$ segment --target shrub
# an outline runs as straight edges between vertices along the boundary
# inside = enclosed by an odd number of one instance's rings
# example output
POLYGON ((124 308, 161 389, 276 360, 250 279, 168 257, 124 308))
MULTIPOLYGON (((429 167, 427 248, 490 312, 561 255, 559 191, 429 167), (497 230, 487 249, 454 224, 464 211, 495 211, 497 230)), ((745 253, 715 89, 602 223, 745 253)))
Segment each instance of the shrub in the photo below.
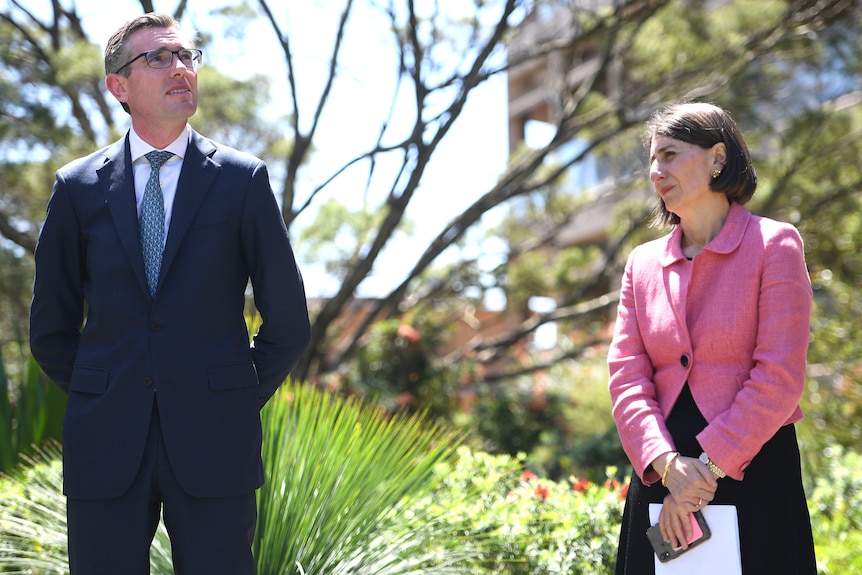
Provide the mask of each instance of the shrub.
POLYGON ((482 558, 472 563, 473 574, 549 575, 605 574, 613 571, 624 495, 619 483, 614 478, 601 485, 574 478, 559 482, 540 478, 531 472, 523 470, 522 460, 503 455, 492 455, 460 448, 458 461, 451 465, 441 464, 436 471, 445 478, 438 491, 413 508, 432 507, 435 514, 460 518, 465 536, 474 540, 482 549, 482 558))
POLYGON ((823 457, 824 465, 815 481, 814 487, 809 496, 809 504, 819 569, 823 573, 831 574, 862 573, 862 556, 859 552, 862 547, 862 455, 834 446, 824 450, 823 457))
POLYGON ((19 343, 7 346, 6 350, 0 350, 0 472, 12 470, 18 463, 21 457, 35 452, 39 447, 52 441, 61 441, 62 422, 65 411, 66 397, 64 393, 44 376, 32 355, 24 351, 19 335, 19 343), (8 351, 18 360, 10 365, 3 362, 4 351, 8 351))
MULTIPOLYGON (((616 469, 606 470, 607 480, 598 483, 576 478, 555 482, 524 469, 525 456, 492 455, 457 446, 457 439, 422 419, 378 417, 381 411, 317 391, 292 387, 263 414, 268 435, 278 431, 279 442, 268 438, 270 479, 260 494, 260 521, 256 546, 260 574, 330 575, 344 573, 400 575, 425 573, 477 575, 604 575, 612 572, 626 486, 616 481, 616 469)), ((60 451, 56 447, 9 476, 0 478, 0 573, 27 573, 33 575, 66 575, 65 502, 61 494, 60 451)), ((821 575, 862 572, 858 551, 862 546, 862 455, 835 447, 823 454, 825 463, 808 497, 821 575)), ((151 553, 152 574, 172 574, 168 539, 161 526, 151 553)))

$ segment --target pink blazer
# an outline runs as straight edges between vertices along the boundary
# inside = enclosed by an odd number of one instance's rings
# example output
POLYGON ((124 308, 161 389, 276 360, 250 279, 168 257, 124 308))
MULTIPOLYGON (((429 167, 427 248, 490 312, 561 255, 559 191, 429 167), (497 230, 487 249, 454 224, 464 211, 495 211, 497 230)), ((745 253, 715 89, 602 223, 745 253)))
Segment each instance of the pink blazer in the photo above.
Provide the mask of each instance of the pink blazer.
POLYGON ((780 427, 803 418, 799 405, 804 385, 812 296, 801 237, 793 226, 750 214, 743 206, 733 203, 721 232, 690 262, 681 251, 681 229, 635 248, 629 256, 622 281, 618 316, 608 358, 613 411, 622 444, 636 472, 647 485, 660 479, 649 464, 659 455, 675 448, 664 422, 686 382, 708 425, 696 438, 712 460, 733 479, 742 480, 746 466, 780 427))

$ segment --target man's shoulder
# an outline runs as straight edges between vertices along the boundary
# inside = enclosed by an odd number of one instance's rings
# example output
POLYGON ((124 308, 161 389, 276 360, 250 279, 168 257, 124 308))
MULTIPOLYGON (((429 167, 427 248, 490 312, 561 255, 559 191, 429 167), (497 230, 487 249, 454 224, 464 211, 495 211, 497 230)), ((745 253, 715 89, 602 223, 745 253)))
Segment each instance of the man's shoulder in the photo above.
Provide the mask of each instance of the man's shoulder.
POLYGON ((254 168, 263 163, 261 159, 252 154, 213 140, 193 130, 191 143, 205 156, 209 157, 213 161, 222 166, 247 169, 254 168))
POLYGON ((86 174, 92 174, 95 178, 95 171, 106 163, 124 152, 125 148, 124 144, 125 138, 101 148, 85 156, 73 160, 60 167, 58 171, 66 177, 80 177, 86 174))

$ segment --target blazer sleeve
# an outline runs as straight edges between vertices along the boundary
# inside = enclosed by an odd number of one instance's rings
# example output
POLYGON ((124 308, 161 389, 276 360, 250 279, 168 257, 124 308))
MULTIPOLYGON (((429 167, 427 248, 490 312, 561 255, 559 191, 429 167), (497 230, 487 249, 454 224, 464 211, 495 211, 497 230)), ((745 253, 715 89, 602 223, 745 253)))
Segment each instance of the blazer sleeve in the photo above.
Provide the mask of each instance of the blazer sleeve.
POLYGON ((58 171, 52 195, 48 205, 46 219, 41 230, 35 253, 36 272, 30 314, 30 345, 32 354, 46 374, 62 389, 68 394, 73 365, 76 357, 84 315, 83 275, 86 246, 80 232, 80 225, 62 172, 58 171))
POLYGON ((649 466, 659 454, 674 450, 673 442, 657 399, 656 385, 652 378, 654 370, 643 341, 638 323, 635 292, 635 267, 640 248, 635 248, 629 256, 623 275, 615 329, 608 355, 608 362, 610 374, 609 389, 613 406, 613 412, 622 445, 635 471, 645 484, 651 484, 659 479, 658 473, 649 466))
POLYGON ((260 405, 265 404, 283 382, 307 346, 310 339, 310 327, 303 281, 295 259, 286 228, 271 188, 265 163, 259 162, 254 168, 242 218, 242 249, 253 287, 255 304, 262 318, 262 323, 253 338, 252 354, 260 386, 260 405))
POLYGON ((812 307, 812 290, 804 256, 802 240, 797 229, 781 223, 777 229, 764 234, 765 243, 757 313, 757 335, 753 358, 754 365, 729 408, 710 420, 709 424, 697 437, 699 443, 716 465, 734 479, 741 480, 745 468, 762 447, 796 412, 804 389, 807 351, 810 334, 810 319, 812 307))

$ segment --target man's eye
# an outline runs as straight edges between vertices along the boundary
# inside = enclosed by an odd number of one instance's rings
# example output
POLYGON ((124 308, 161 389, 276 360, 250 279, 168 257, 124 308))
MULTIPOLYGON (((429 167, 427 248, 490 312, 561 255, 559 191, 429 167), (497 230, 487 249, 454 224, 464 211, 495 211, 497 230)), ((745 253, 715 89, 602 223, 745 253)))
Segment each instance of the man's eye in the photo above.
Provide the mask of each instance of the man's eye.
POLYGON ((152 63, 163 63, 166 59, 171 57, 171 52, 164 50, 160 50, 153 53, 148 56, 148 61, 152 63))

